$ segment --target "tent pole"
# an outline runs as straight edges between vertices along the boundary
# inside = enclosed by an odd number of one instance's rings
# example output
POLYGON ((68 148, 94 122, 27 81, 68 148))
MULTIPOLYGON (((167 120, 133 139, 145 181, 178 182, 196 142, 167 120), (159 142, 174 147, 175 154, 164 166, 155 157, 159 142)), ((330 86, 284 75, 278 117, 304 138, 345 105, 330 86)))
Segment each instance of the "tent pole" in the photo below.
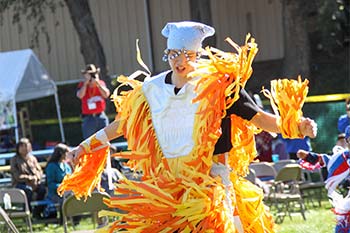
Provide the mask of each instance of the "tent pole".
POLYGON ((17 113, 16 102, 15 97, 13 100, 13 109, 14 119, 15 129, 15 133, 16 145, 19 141, 19 138, 18 125, 17 113))
POLYGON ((61 136, 61 141, 65 143, 66 143, 65 138, 63 127, 61 114, 60 109, 59 98, 58 100, 57 89, 56 85, 51 79, 52 84, 54 85, 55 91, 54 95, 55 99, 57 113, 59 124, 61 136))

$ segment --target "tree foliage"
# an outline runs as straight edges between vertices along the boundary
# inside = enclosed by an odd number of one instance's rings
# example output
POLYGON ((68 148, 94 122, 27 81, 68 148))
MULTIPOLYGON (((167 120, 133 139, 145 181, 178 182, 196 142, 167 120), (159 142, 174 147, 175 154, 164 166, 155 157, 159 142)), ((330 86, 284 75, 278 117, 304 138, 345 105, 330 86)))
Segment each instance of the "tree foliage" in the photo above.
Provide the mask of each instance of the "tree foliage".
POLYGON ((22 23, 24 19, 33 23, 33 32, 31 36, 30 47, 39 47, 39 35, 43 34, 46 39, 49 51, 51 47, 49 34, 45 25, 45 15, 48 13, 55 13, 58 8, 66 5, 67 7, 80 42, 80 50, 86 64, 92 63, 101 68, 101 77, 105 80, 107 84, 110 84, 107 74, 105 55, 96 29, 88 0, 0 0, 0 22, 2 25, 4 14, 7 10, 12 10, 13 14, 12 18, 12 22, 18 26, 20 33, 22 30, 21 22, 22 23))
POLYGON ((318 2, 318 12, 319 16, 316 24, 314 30, 320 32, 322 40, 320 42, 319 49, 323 48, 329 51, 339 47, 345 47, 349 46, 350 36, 350 0, 335 0, 331 1, 323 0, 318 2))
MULTIPOLYGON (((63 6, 63 2, 60 0, 0 0, 0 25, 4 24, 3 23, 4 13, 8 10, 13 9, 12 23, 18 26, 19 32, 22 32, 22 23, 24 19, 33 23, 33 31, 31 35, 30 44, 31 47, 39 47, 39 37, 41 34, 46 38, 49 52, 51 49, 50 38, 47 29, 44 24, 45 20, 45 12, 55 13, 57 8, 63 6)), ((56 22, 57 25, 60 22, 56 22)))

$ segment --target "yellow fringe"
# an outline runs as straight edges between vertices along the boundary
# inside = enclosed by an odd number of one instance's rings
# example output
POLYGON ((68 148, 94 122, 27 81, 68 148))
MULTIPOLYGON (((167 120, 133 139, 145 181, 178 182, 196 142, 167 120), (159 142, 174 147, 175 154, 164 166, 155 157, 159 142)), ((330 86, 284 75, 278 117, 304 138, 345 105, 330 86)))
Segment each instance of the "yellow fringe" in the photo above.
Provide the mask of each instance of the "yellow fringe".
POLYGON ((301 121, 303 114, 301 110, 306 99, 308 91, 308 81, 306 78, 302 83, 300 75, 297 80, 280 79, 271 81, 271 92, 265 89, 262 91, 266 97, 270 99, 270 102, 275 114, 280 116, 277 121, 277 124, 284 138, 302 138, 304 137, 299 130, 298 126, 301 121))
MULTIPOLYGON (((198 96, 193 102, 199 101, 199 109, 195 118, 195 126, 193 136, 195 146, 189 155, 172 159, 164 158, 155 134, 149 107, 142 90, 142 83, 130 77, 120 76, 118 81, 133 88, 129 91, 122 91, 118 96, 118 89, 114 92, 113 99, 118 112, 117 118, 120 122, 118 132, 123 133, 128 142, 130 153, 121 153, 120 156, 129 159, 128 165, 143 172, 142 181, 122 180, 115 191, 116 196, 104 201, 109 206, 123 211, 113 213, 105 211, 100 214, 120 217, 120 218, 99 232, 112 232, 117 229, 123 228, 127 232, 216 232, 235 233, 236 229, 229 219, 229 209, 225 200, 226 196, 225 188, 221 182, 220 176, 213 178, 209 175, 215 143, 220 136, 221 120, 227 108, 231 106, 239 97, 239 90, 244 87, 252 72, 251 63, 257 51, 257 46, 252 38, 249 43, 247 36, 246 44, 241 48, 228 39, 230 44, 236 49, 237 53, 227 53, 214 49, 207 49, 209 60, 200 60, 196 71, 190 75, 202 77, 195 83, 198 96)), ((232 198, 233 206, 237 205, 244 228, 252 232, 258 232, 262 229, 272 232, 272 220, 268 218, 261 200, 261 193, 254 189, 252 191, 246 183, 240 183, 238 174, 244 174, 251 160, 256 154, 253 144, 253 136, 256 129, 247 122, 238 122, 234 119, 239 128, 233 127, 233 145, 237 152, 230 150, 229 163, 236 170, 230 175, 234 183, 236 198, 232 198)))

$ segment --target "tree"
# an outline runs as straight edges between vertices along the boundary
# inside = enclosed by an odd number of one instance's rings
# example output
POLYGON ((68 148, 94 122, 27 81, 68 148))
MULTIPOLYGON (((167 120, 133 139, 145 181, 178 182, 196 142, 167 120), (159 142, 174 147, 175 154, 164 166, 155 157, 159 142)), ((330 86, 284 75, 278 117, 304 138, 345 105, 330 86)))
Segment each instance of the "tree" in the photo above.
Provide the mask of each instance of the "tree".
POLYGON ((64 0, 69 10, 72 21, 77 32, 80 43, 80 50, 84 58, 85 63, 88 64, 92 63, 96 65, 101 68, 101 76, 107 83, 111 83, 107 80, 106 60, 103 48, 99 38, 89 4, 88 0, 64 0))
POLYGON ((283 17, 284 41, 284 48, 283 71, 283 75, 290 78, 295 77, 299 74, 307 78, 310 74, 310 52, 309 39, 307 30, 306 19, 305 21, 306 16, 305 12, 302 7, 305 7, 305 2, 302 0, 282 0, 283 7, 282 13, 283 17))
MULTIPOLYGON (((208 25, 213 25, 211 12, 210 1, 211 0, 191 0, 189 1, 190 5, 191 19, 194 21, 200 22, 204 23, 208 25)), ((208 45, 215 47, 216 45, 216 38, 214 33, 214 36, 207 38, 204 42, 203 46, 208 45)))
POLYGON ((103 48, 98 35, 88 0, 65 0, 61 1, 53 0, 0 0, 0 22, 2 22, 3 14, 6 10, 12 9, 14 12, 13 19, 13 23, 18 25, 20 32, 21 30, 21 20, 23 16, 27 21, 32 21, 34 26, 31 41, 31 47, 35 47, 38 46, 38 39, 40 32, 45 35, 48 45, 50 51, 50 39, 47 30, 44 25, 45 19, 45 14, 48 10, 54 13, 58 7, 62 7, 66 5, 69 11, 70 16, 78 36, 80 43, 80 50, 84 60, 85 64, 93 63, 101 68, 101 78, 105 80, 108 84, 110 83, 108 79, 106 65, 106 60, 103 48))

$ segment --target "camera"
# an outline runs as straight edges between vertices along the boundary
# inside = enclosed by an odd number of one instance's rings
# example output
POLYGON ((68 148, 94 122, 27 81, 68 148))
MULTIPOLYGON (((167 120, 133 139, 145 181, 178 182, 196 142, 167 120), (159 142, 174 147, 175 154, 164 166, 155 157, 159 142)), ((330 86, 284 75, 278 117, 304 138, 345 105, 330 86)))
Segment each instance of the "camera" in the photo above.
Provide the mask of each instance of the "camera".
POLYGON ((92 79, 96 79, 96 78, 95 74, 90 74, 90 75, 92 79))

